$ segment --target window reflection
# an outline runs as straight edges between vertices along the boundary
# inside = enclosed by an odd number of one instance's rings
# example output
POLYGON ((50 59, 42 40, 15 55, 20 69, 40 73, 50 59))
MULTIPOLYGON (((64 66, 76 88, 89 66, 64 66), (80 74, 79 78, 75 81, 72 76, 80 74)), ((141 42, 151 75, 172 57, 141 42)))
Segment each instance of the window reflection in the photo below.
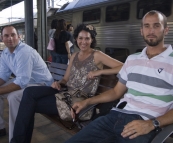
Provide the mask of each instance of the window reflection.
POLYGON ((142 18, 148 11, 153 10, 157 10, 161 12, 167 16, 167 17, 171 15, 171 12, 172 0, 139 0, 138 4, 137 5, 137 17, 138 19, 142 19, 142 18))
POLYGON ((129 3, 125 3, 125 4, 118 5, 108 6, 106 9, 106 22, 110 22, 123 21, 127 21, 129 18, 130 5, 129 3))

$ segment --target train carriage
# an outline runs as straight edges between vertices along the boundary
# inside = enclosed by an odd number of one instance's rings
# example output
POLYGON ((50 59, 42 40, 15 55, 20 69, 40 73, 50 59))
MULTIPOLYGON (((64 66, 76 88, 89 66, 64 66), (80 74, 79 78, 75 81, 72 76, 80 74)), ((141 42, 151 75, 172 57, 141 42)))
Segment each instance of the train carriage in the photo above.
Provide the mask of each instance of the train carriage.
POLYGON ((97 31, 97 47, 104 52, 111 50, 106 50, 107 48, 123 49, 128 49, 129 52, 132 53, 139 51, 145 46, 144 40, 140 34, 141 19, 145 13, 151 10, 159 10, 167 16, 168 20, 168 25, 170 28, 169 34, 165 39, 165 43, 173 44, 173 4, 172 0, 74 0, 73 2, 65 4, 62 8, 58 10, 54 16, 48 17, 48 30, 50 27, 51 20, 55 18, 59 19, 64 18, 68 23, 72 23, 74 27, 79 23, 91 24, 95 26, 97 31))

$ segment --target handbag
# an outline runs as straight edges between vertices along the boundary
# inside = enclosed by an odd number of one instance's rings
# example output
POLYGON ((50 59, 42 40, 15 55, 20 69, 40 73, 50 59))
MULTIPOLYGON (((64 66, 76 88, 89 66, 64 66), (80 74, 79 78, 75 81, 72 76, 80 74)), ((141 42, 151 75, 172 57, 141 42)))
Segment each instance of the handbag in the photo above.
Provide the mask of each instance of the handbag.
POLYGON ((48 50, 52 50, 51 51, 55 49, 55 43, 54 38, 50 38, 47 48, 48 50))
MULTIPOLYGON (((90 97, 89 96, 81 90, 80 89, 76 89, 74 90, 70 90, 66 92, 62 92, 55 94, 56 99, 56 103, 58 112, 61 119, 67 121, 71 121, 73 120, 71 116, 71 108, 74 112, 74 108, 73 110, 72 105, 76 102, 78 102, 86 99, 90 97)), ((90 120, 93 114, 93 110, 89 110, 91 111, 88 111, 81 117, 78 119, 83 121, 86 120, 90 120)))

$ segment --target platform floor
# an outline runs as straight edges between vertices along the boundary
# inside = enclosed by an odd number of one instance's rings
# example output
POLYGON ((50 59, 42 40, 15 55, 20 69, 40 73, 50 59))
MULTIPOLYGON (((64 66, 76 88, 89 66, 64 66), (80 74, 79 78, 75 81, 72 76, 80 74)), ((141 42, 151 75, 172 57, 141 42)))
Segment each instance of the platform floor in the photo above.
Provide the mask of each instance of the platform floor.
MULTIPOLYGON (((46 143, 62 143, 71 137, 72 135, 61 128, 57 125, 52 122, 45 117, 40 114, 36 113, 35 118, 35 122, 32 140, 31 143, 39 143, 37 142, 46 143)), ((4 117, 6 121, 6 125, 7 135, 3 137, 0 137, 0 143, 9 143, 8 138, 8 105, 7 100, 5 100, 5 104, 4 117)))

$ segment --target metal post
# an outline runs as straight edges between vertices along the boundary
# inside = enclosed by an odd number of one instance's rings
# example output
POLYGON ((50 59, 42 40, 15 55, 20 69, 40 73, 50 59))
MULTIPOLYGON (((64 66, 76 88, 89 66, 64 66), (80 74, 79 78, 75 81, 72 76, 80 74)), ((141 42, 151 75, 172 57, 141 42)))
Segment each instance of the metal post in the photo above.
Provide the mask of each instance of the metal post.
POLYGON ((37 0, 38 14, 37 24, 38 34, 38 42, 39 48, 38 46, 38 51, 44 60, 48 59, 47 58, 47 38, 48 40, 47 31, 47 19, 46 0, 37 0))
POLYGON ((25 10, 25 42, 32 47, 34 47, 34 32, 33 17, 33 0, 24 0, 25 10))
POLYGON ((52 0, 52 8, 54 8, 54 0, 52 0))
POLYGON ((47 0, 48 6, 49 9, 50 7, 50 0, 47 0))

